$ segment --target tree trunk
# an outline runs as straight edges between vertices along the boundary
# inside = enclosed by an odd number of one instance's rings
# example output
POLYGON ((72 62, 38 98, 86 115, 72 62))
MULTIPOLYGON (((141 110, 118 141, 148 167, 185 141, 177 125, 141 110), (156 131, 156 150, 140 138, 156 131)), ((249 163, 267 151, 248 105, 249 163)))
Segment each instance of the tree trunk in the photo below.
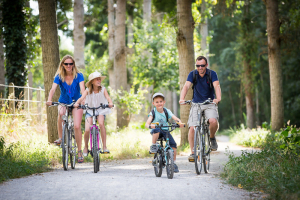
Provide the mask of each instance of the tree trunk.
POLYGON ((115 89, 115 83, 114 66, 114 37, 115 27, 115 10, 113 6, 114 6, 114 0, 108 0, 108 27, 109 39, 108 43, 109 61, 109 67, 108 71, 109 75, 109 84, 112 89, 115 89))
MULTIPOLYGON (((207 18, 204 13, 205 13, 206 7, 206 1, 204 0, 202 0, 201 9, 201 14, 202 20, 200 32, 201 36, 201 54, 207 58, 207 62, 209 63, 209 50, 207 45, 208 29, 208 22, 207 18)), ((210 67, 208 64, 208 68, 210 67)))
MULTIPOLYGON (((56 73, 60 61, 59 54, 59 49, 57 29, 56 13, 55 0, 38 0, 39 10, 39 14, 41 33, 42 55, 43 68, 44 76, 45 98, 46 100, 48 97, 48 95, 53 83, 55 73, 56 73)), ((57 112, 57 108, 50 108, 46 107, 47 115, 48 142, 52 143, 57 137, 57 118, 58 114, 57 112)), ((52 101, 57 101, 59 96, 59 90, 56 90, 55 94, 52 101)))
MULTIPOLYGON (((245 91, 246 107, 247 123, 246 121, 247 127, 251 129, 255 127, 255 122, 254 117, 255 119, 254 110, 254 100, 253 102, 254 96, 253 88, 252 73, 252 67, 250 64, 251 59, 249 53, 250 51, 251 53, 251 46, 247 45, 242 47, 242 55, 244 71, 243 74, 243 82, 245 91)), ((241 28, 242 28, 242 33, 243 41, 247 41, 250 36, 251 32, 250 21, 251 23, 250 10, 250 4, 249 0, 245 1, 243 17, 241 28)))
POLYGON ((147 22, 149 23, 151 20, 151 0, 144 0, 143 5, 143 19, 147 22))
POLYGON ((234 121, 234 125, 237 126, 236 118, 235 113, 234 104, 231 92, 231 90, 230 85, 228 89, 230 89, 228 91, 231 104, 232 112, 233 119, 234 121))
MULTIPOLYGON (((194 21, 192 16, 191 5, 191 0, 177 0, 177 9, 178 29, 177 36, 176 40, 177 44, 179 59, 179 64, 180 78, 179 76, 180 84, 180 90, 182 90, 187 78, 188 74, 195 68, 194 47, 193 41, 194 21)), ((181 106, 180 113, 180 117, 183 123, 187 123, 189 115, 190 106, 184 105, 186 106, 181 106)), ((182 145, 188 142, 188 128, 181 128, 181 145, 182 145)), ((192 90, 190 89, 187 94, 185 100, 192 100, 192 90)))
MULTIPOLYGON (((117 81, 116 82, 116 89, 118 89, 122 91, 127 90, 127 71, 126 67, 125 36, 125 31, 126 9, 126 1, 124 0, 117 0, 116 16, 115 27, 115 47, 114 68, 114 73, 117 81)), ((117 125, 120 129, 121 128, 128 126, 129 120, 129 115, 124 113, 125 109, 126 108, 117 108, 117 125)))
POLYGON ((280 53, 280 34, 279 30, 280 26, 278 14, 278 0, 266 0, 267 20, 268 45, 269 72, 270 76, 270 82, 271 104, 271 126, 273 130, 278 130, 283 127, 284 123, 284 106, 283 99, 282 76, 281 62, 280 53))
MULTIPOLYGON (((3 44, 4 46, 2 32, 2 27, 1 25, 0 44, 0 84, 5 84, 5 75, 4 58, 4 53, 3 44)), ((4 86, 0 86, 0 98, 3 98, 5 93, 4 94, 5 88, 4 86)), ((2 10, 0 10, 0 25, 2 22, 2 10)))
POLYGON ((84 57, 85 36, 84 29, 84 13, 83 0, 74 0, 74 9, 73 13, 74 21, 74 28, 73 32, 74 44, 74 57, 76 64, 76 65, 79 69, 83 69, 85 68, 84 57))

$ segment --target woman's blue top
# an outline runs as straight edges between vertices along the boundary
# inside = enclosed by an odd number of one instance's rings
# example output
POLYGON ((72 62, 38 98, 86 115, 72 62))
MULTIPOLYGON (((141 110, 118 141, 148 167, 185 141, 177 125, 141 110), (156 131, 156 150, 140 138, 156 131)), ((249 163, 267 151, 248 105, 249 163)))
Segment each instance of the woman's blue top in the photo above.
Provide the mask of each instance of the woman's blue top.
POLYGON ((59 76, 59 75, 56 76, 54 80, 54 83, 58 84, 60 86, 60 90, 61 92, 59 100, 58 100, 60 103, 71 104, 73 99, 74 100, 77 101, 81 96, 80 91, 80 87, 79 83, 85 80, 82 73, 78 73, 77 76, 73 81, 71 85, 69 85, 64 81, 63 83, 62 81, 59 76))

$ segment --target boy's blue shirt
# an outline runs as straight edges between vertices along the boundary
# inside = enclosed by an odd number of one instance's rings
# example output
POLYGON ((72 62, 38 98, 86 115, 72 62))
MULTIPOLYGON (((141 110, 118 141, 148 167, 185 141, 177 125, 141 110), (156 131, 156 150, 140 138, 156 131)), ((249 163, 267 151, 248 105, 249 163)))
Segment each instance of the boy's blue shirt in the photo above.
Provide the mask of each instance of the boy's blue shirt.
MULTIPOLYGON (((168 126, 167 120, 165 115, 164 111, 161 113, 156 110, 156 107, 154 107, 155 117, 154 121, 151 123, 159 122, 159 124, 163 124, 165 126, 168 126)), ((167 110, 169 119, 171 119, 174 114, 169 110, 170 109, 164 108, 167 110)), ((147 117, 152 116, 152 112, 151 111, 148 115, 149 116, 147 117)), ((166 127, 161 129, 165 130, 168 130, 168 128, 166 127)))

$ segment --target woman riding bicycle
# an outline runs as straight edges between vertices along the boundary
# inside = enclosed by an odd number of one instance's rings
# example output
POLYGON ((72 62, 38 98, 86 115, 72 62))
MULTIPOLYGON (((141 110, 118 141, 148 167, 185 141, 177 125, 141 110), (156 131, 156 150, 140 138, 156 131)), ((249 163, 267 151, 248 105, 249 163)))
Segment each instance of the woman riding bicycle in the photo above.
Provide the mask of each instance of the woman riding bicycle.
MULTIPOLYGON (((105 87, 101 86, 101 82, 106 78, 106 76, 102 76, 100 72, 95 72, 89 75, 89 80, 86 84, 87 88, 84 92, 81 98, 80 97, 74 105, 74 107, 78 107, 79 103, 81 103, 85 97, 86 99, 85 103, 87 103, 89 107, 96 107, 100 106, 101 102, 103 104, 108 104, 110 108, 114 106, 111 99, 105 87)), ((104 123, 105 117, 106 115, 111 113, 111 110, 107 108, 105 109, 100 108, 96 111, 97 121, 98 121, 101 133, 101 136, 103 144, 103 152, 106 153, 110 153, 106 145, 106 131, 104 123)), ((85 129, 84 139, 85 145, 83 152, 83 155, 86 156, 88 155, 88 144, 90 132, 90 127, 93 123, 92 118, 93 112, 89 110, 87 110, 85 118, 86 118, 85 129)))
MULTIPOLYGON (((61 92, 60 97, 58 101, 65 104, 71 104, 73 100, 77 101, 81 97, 80 90, 82 94, 85 90, 84 85, 84 81, 83 74, 78 70, 76 66, 75 61, 72 56, 67 55, 62 58, 57 71, 55 75, 53 84, 51 89, 49 93, 48 100, 46 103, 48 106, 52 105, 52 98, 55 92, 58 85, 60 86, 60 90, 61 92)), ((82 140, 81 123, 83 112, 83 110, 79 109, 73 109, 72 112, 74 120, 75 138, 77 143, 78 149, 78 163, 83 163, 83 157, 81 149, 82 140)), ((66 111, 66 107, 58 105, 58 133, 59 139, 53 142, 59 145, 62 140, 62 124, 63 122, 62 117, 66 111)))

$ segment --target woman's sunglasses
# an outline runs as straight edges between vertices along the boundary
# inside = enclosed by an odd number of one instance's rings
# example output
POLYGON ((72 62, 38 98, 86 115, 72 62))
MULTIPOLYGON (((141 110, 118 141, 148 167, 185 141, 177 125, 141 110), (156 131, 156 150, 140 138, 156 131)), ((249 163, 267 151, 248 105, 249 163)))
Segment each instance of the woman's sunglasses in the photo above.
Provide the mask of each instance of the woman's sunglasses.
POLYGON ((64 65, 67 65, 65 66, 70 65, 71 65, 72 67, 73 63, 64 63, 64 65))

